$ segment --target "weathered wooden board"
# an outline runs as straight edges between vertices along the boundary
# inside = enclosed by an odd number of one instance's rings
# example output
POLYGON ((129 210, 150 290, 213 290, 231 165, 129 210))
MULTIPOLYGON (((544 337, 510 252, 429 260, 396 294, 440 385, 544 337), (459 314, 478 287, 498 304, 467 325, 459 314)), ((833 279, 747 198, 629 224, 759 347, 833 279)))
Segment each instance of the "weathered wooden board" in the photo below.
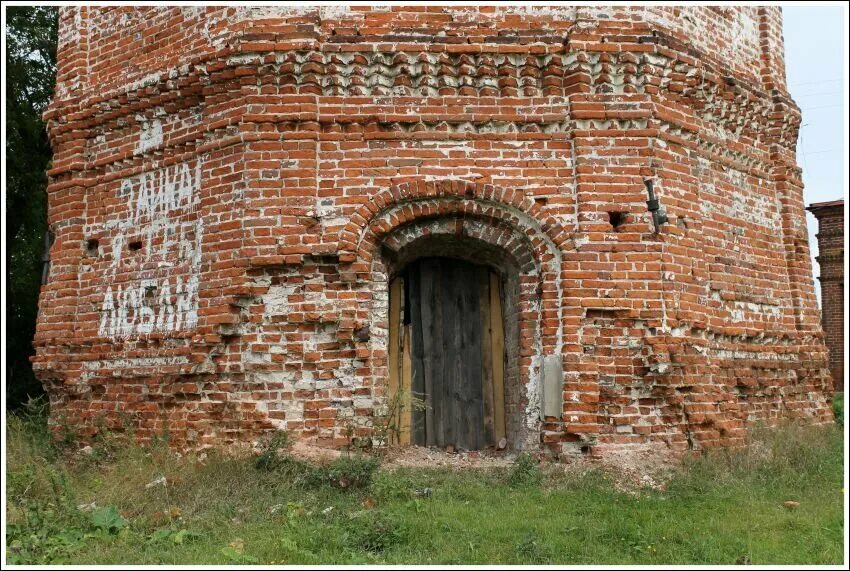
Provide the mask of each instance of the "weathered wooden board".
POLYGON ((501 280, 497 274, 490 272, 490 290, 491 300, 490 304, 492 335, 493 381, 494 407, 494 421, 495 443, 506 437, 505 404, 504 374, 505 364, 505 347, 504 326, 501 297, 501 280))
MULTIPOLYGON (((427 392, 422 362, 425 356, 425 349, 422 342, 421 292, 421 285, 418 275, 418 268, 412 267, 407 273, 407 313, 405 317, 411 334, 411 392, 417 399, 424 399, 427 392)), ((426 411, 420 409, 412 410, 412 442, 418 444, 424 444, 426 436, 426 411)))
POLYGON ((484 411, 484 440, 488 443, 496 442, 494 428, 495 416, 494 405, 493 362, 492 311, 490 307, 490 270, 484 267, 480 267, 479 272, 484 273, 479 278, 479 292, 482 340, 481 346, 482 352, 482 384, 484 411))
POLYGON ((481 345, 483 335, 480 327, 479 276, 476 266, 470 264, 455 262, 454 269, 456 275, 455 288, 457 299, 449 303, 458 307, 456 315, 457 324, 456 331, 460 340, 457 352, 460 366, 460 374, 453 379, 459 398, 455 400, 455 421, 459 431, 458 446, 465 449, 481 449, 484 444, 484 431, 482 385, 483 358, 481 345))
POLYGON ((389 340, 388 338, 388 395, 391 402, 399 392, 400 371, 400 337, 399 332, 402 312, 403 278, 395 277, 390 284, 389 340))
POLYGON ((411 443, 411 426, 412 422, 410 401, 412 381, 411 338, 410 325, 406 325, 403 330, 402 366, 401 385, 401 389, 403 397, 402 407, 400 411, 400 443, 406 445, 411 443))

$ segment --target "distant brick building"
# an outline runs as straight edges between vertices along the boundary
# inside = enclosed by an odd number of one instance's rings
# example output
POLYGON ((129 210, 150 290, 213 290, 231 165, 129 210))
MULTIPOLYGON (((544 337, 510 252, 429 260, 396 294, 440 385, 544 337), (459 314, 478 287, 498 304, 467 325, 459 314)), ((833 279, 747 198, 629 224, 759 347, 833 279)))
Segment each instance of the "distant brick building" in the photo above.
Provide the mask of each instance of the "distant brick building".
POLYGON ((394 393, 425 392, 432 407, 403 419, 403 441, 477 448, 502 444, 513 449, 547 450, 563 458, 623 449, 681 450, 740 444, 750 422, 800 418, 819 423, 832 418, 824 394, 830 383, 811 270, 801 181, 794 151, 801 115, 786 89, 780 7, 652 6, 134 7, 62 7, 56 95, 46 117, 55 154, 49 182, 49 223, 54 235, 48 280, 41 293, 34 365, 50 396, 53 419, 93 432, 99 418, 112 427, 132 426, 141 440, 167 430, 174 445, 192 447, 251 441, 276 428, 335 447, 374 434, 394 393), (656 229, 647 209, 646 179, 651 181, 670 218, 656 229))
POLYGON ((821 300, 821 318, 826 344, 829 351, 829 364, 836 391, 844 391, 844 330, 845 326, 843 293, 844 289, 844 241, 845 221, 843 200, 837 200, 811 204, 807 209, 818 219, 818 253, 817 260, 820 268, 821 300))

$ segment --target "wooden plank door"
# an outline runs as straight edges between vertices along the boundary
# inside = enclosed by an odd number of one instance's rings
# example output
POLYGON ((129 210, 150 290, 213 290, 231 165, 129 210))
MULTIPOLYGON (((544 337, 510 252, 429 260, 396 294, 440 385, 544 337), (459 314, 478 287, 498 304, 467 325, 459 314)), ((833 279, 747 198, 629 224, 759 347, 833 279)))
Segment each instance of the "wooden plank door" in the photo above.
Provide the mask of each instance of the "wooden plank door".
POLYGON ((500 293, 493 291, 494 276, 487 267, 447 258, 424 258, 411 264, 403 275, 405 285, 403 327, 410 330, 411 391, 425 401, 425 409, 412 411, 411 440, 414 444, 474 450, 494 445, 504 433, 504 399, 502 378, 504 354, 504 344, 493 343, 502 337, 500 293), (491 309, 495 300, 499 311, 491 309))

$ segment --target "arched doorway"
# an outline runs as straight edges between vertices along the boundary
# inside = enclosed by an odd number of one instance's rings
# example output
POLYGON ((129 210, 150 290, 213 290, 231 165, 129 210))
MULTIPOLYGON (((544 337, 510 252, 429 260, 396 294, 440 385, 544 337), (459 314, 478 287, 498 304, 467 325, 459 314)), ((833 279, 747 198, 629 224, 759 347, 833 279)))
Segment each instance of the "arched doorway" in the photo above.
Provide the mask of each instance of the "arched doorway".
POLYGON ((390 287, 390 323, 389 340, 390 392, 406 396, 413 395, 419 405, 403 407, 401 443, 467 450, 506 446, 505 390, 504 377, 506 360, 503 312, 502 281, 498 273, 488 266, 457 258, 431 256, 419 258, 407 264, 392 281, 390 287))
MULTIPOLYGON (((387 189, 359 208, 340 235, 339 260, 349 265, 343 279, 363 284, 362 297, 352 298, 352 316, 370 326, 368 361, 352 371, 354 378, 365 387, 374 387, 374 412, 385 431, 388 413, 391 417, 404 363, 397 343, 404 342, 397 311, 389 311, 394 281, 412 261, 426 257, 449 257, 490 266, 500 278, 505 345, 504 402, 507 448, 511 450, 538 450, 544 442, 560 441, 565 397, 562 363, 565 310, 580 311, 575 299, 566 304, 561 287, 562 248, 572 248, 569 232, 553 217, 539 213, 534 201, 517 189, 506 189, 483 183, 455 181, 407 181, 387 189)), ((402 442, 410 443, 411 414, 405 426, 402 418, 402 442)), ((399 442, 395 427, 385 436, 378 435, 379 441, 399 442)))

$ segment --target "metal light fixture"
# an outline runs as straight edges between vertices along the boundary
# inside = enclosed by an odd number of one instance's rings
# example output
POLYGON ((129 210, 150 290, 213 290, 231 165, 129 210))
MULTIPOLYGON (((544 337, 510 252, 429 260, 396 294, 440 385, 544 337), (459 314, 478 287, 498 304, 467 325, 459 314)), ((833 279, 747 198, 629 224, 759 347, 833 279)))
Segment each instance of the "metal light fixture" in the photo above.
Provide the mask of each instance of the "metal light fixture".
POLYGON ((659 201, 656 196, 654 190, 654 184, 652 179, 645 179, 644 183, 646 187, 648 195, 647 205, 648 209, 651 214, 656 234, 658 233, 662 224, 668 222, 668 217, 665 210, 660 205, 659 201))

